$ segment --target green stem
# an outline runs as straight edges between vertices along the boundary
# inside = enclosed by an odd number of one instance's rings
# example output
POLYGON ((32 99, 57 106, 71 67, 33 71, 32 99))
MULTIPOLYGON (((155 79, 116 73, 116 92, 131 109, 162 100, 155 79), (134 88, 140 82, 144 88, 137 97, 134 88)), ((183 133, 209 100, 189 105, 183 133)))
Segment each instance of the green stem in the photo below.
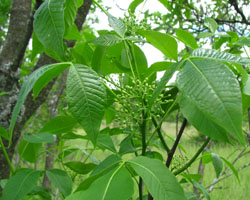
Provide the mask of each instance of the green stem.
POLYGON ((158 124, 158 125, 153 132, 149 139, 147 143, 147 147, 154 136, 157 131, 157 130, 161 128, 162 124, 163 123, 165 119, 168 115, 174 106, 179 100, 180 96, 178 96, 172 104, 164 115, 161 120, 158 124))
POLYGON ((138 16, 137 17, 138 21, 140 16, 140 15, 142 12, 142 11, 144 8, 147 1, 148 0, 145 0, 141 9, 139 12, 138 16))
POLYGON ((95 148, 93 148, 87 156, 83 162, 85 165, 85 163, 92 154, 94 152, 95 148))
POLYGON ((128 44, 130 48, 131 52, 133 58, 136 71, 139 78, 140 80, 140 73, 138 69, 137 60, 136 62, 135 55, 134 46, 132 46, 128 44))
MULTIPOLYGON (((168 146, 165 141, 161 131, 161 127, 160 126, 157 130, 158 136, 159 137, 162 144, 167 153, 169 153, 170 150, 168 146)), ((152 121, 155 127, 158 127, 157 123, 154 117, 152 117, 152 121)))
POLYGON ((147 116, 144 111, 143 109, 142 114, 142 123, 141 128, 142 144, 142 156, 143 156, 145 155, 147 146, 146 141, 146 128, 147 120, 147 116))
POLYGON ((2 150, 6 159, 10 169, 11 175, 14 171, 14 168, 11 162, 5 147, 1 137, 0 138, 0 144, 2 148, 2 150))
POLYGON ((104 81, 103 80, 103 84, 106 88, 108 90, 112 93, 117 100, 120 100, 120 98, 115 94, 113 90, 108 87, 104 81))
POLYGON ((125 47, 126 53, 129 63, 129 65, 131 69, 132 74, 134 79, 136 78, 132 64, 131 60, 129 56, 129 48, 127 43, 125 43, 127 42, 123 40, 123 41, 125 47))
POLYGON ((93 0, 93 3, 97 5, 108 17, 109 13, 96 1, 96 0, 93 0))
POLYGON ((248 53, 244 45, 243 48, 248 58, 250 58, 248 53))
POLYGON ((200 154, 205 148, 209 142, 210 140, 210 138, 207 138, 203 145, 202 145, 194 155, 184 166, 177 170, 172 173, 175 175, 177 175, 184 171, 189 167, 192 165, 192 164, 200 154))

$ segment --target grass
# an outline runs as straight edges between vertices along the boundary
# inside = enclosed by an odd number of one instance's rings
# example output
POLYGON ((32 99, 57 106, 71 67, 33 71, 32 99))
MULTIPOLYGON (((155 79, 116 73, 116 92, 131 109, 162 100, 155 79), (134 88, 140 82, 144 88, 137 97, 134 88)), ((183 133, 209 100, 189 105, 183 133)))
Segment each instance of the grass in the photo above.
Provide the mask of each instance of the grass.
MULTIPOLYGON (((215 185, 215 189, 210 193, 211 200, 225 200, 229 199, 236 200, 245 200, 250 199, 250 186, 249 182, 250 178, 250 168, 246 168, 240 172, 239 171, 240 185, 234 175, 222 181, 215 185)), ((190 159, 195 152, 196 152, 201 144, 200 139, 201 137, 193 127, 187 127, 185 131, 181 140, 181 144, 187 153, 182 152, 182 154, 189 159, 190 159)), ((244 147, 238 146, 234 146, 222 143, 215 143, 213 142, 210 147, 209 150, 225 158, 232 154, 228 160, 232 162, 237 155, 244 147), (233 154, 231 153, 236 152, 233 154)), ((214 180, 216 176, 214 168, 211 162, 205 166, 203 181, 202 185, 205 187, 211 184, 214 180)), ((176 135, 176 123, 163 123, 163 130, 170 136, 174 138, 176 135)), ((99 150, 93 152, 93 156, 101 161, 105 159, 110 153, 109 151, 103 151, 99 150)), ((250 153, 238 160, 234 166, 237 169, 250 161, 250 153)), ((86 145, 85 141, 81 140, 73 140, 67 142, 67 145, 72 146, 78 145, 82 146, 86 145)), ((199 164, 199 160, 196 160, 189 169, 189 172, 193 174, 197 173, 199 164)), ((119 137, 113 138, 116 144, 122 139, 120 135, 119 137)), ((174 143, 168 139, 170 138, 165 137, 167 142, 170 147, 174 143)), ((128 159, 134 156, 133 154, 127 154, 123 158, 128 159)), ((187 190, 192 191, 193 189, 191 185, 190 185, 184 189, 187 190)), ((178 149, 176 153, 176 158, 180 155, 180 151, 178 149)), ((81 159, 78 154, 73 160, 81 159)), ((163 155, 165 161, 167 156, 164 152, 163 155)), ((178 176, 179 181, 182 176, 178 176)), ((154 147, 153 150, 157 150, 154 147)), ((231 173, 231 170, 228 172, 231 173)))
MULTIPOLYGON (((214 186, 218 189, 214 189, 211 193, 210 196, 212 200, 225 200, 229 199, 234 200, 245 200, 250 199, 250 186, 249 182, 250 178, 250 167, 239 172, 240 184, 237 180, 234 175, 230 177, 223 180, 214 186)), ((185 131, 181 141, 182 146, 185 148, 187 157, 190 158, 195 152, 199 147, 199 143, 197 139, 199 135, 194 128, 188 127, 185 131)), ((235 152, 228 160, 232 162, 234 159, 243 148, 244 147, 238 146, 233 146, 228 144, 218 143, 213 143, 209 149, 209 150, 225 158, 226 158, 234 152, 235 152)), ((214 168, 211 162, 210 164, 205 165, 205 169, 204 174, 202 186, 207 186, 212 183, 216 176, 214 168)), ((234 166, 237 169, 245 164, 250 162, 250 152, 236 162, 234 166)), ((171 123, 165 123, 163 128, 170 136, 175 136, 175 124, 171 123)), ((197 173, 199 164, 199 161, 196 161, 189 169, 190 173, 197 173)), ((231 173, 231 170, 228 172, 231 173)), ((250 150, 248 147, 248 151, 250 150)))

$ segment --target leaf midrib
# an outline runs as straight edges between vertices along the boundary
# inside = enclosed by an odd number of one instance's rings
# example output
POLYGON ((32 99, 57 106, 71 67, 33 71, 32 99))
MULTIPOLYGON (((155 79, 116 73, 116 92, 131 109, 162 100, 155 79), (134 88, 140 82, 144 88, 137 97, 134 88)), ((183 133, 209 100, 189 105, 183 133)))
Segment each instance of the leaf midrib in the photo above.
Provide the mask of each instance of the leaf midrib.
POLYGON ((102 200, 105 200, 106 195, 109 187, 113 178, 123 166, 125 162, 121 163, 121 164, 114 172, 111 176, 105 189, 102 200))
POLYGON ((234 123, 230 116, 230 115, 227 109, 226 109, 224 104, 217 92, 214 88, 213 86, 207 78, 200 70, 196 65, 196 64, 191 61, 191 59, 187 59, 198 73, 200 73, 201 76, 213 90, 217 97, 221 103, 221 106, 222 104, 224 110, 226 111, 227 115, 230 120, 232 125, 233 125, 233 127, 236 132, 237 134, 238 132, 237 128, 236 128, 234 123))
POLYGON ((159 184, 161 188, 161 190, 166 194, 163 196, 167 195, 167 191, 162 188, 164 188, 161 183, 161 182, 157 176, 154 176, 156 175, 147 168, 142 165, 141 165, 138 163, 134 162, 130 160, 129 162, 138 166, 149 172, 157 181, 159 184))
POLYGON ((89 103, 85 89, 85 87, 77 70, 74 64, 71 65, 77 77, 80 82, 80 87, 82 88, 84 97, 85 97, 86 102, 87 106, 86 106, 88 111, 88 115, 91 120, 91 125, 92 123, 91 127, 92 133, 94 133, 93 126, 92 121, 93 123, 93 120, 90 114, 90 107, 89 103))
POLYGON ((35 173, 37 171, 30 171, 27 175, 23 180, 20 185, 19 184, 18 190, 15 196, 16 197, 17 197, 20 191, 22 186, 24 183, 32 173, 35 173))
POLYGON ((55 31, 57 35, 57 38, 56 36, 58 43, 61 43, 61 45, 60 45, 63 50, 63 46, 62 43, 59 39, 60 37, 59 33, 58 33, 53 19, 52 14, 50 8, 51 10, 50 6, 51 0, 49 0, 48 3, 48 8, 49 14, 51 18, 52 23, 54 27, 55 31))

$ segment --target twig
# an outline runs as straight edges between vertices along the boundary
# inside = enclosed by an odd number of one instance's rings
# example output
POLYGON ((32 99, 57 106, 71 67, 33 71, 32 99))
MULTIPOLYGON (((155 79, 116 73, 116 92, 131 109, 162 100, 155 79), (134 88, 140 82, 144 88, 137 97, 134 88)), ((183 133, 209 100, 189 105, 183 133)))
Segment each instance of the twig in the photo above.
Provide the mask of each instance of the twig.
POLYGON ((168 157, 166 162, 166 166, 169 167, 173 158, 175 152, 180 140, 185 128, 187 124, 187 122, 186 117, 183 122, 179 132, 176 139, 174 144, 169 153, 168 152, 168 157))
POLYGON ((194 155, 183 167, 179 169, 174 172, 173 171, 174 175, 177 175, 184 171, 189 167, 191 166, 191 165, 196 159, 200 154, 206 147, 210 140, 210 138, 207 138, 203 145, 202 145, 194 155))
MULTIPOLYGON (((223 177, 222 177, 219 179, 215 179, 212 184, 209 185, 205 188, 209 190, 208 191, 209 193, 213 191, 214 188, 215 190, 214 185, 227 178, 233 175, 233 173, 231 173, 227 175, 223 177)), ((241 167, 237 170, 239 172, 246 168, 250 166, 250 162, 246 164, 241 167)), ((205 197, 204 195, 200 197, 199 200, 201 200, 205 197)))

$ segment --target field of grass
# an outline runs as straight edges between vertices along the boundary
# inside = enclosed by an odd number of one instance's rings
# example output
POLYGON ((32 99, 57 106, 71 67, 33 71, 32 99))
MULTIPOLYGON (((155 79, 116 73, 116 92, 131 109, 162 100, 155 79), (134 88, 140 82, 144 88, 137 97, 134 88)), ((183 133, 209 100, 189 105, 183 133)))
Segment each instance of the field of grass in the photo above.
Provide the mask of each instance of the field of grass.
MULTIPOLYGON (((246 200, 250 199, 250 183, 250 167, 248 167, 239 172, 240 184, 237 180, 234 175, 227 178, 215 185, 215 189, 210 193, 211 200, 246 200)), ((181 144, 187 153, 182 152, 189 160, 197 150, 202 142, 198 141, 200 137, 194 128, 190 127, 187 127, 181 140, 181 144)), ((208 150, 228 159, 231 163, 243 148, 244 147, 238 146, 234 146, 222 143, 215 143, 213 141, 208 150), (231 156, 228 158, 229 154, 231 156)), ((212 183, 215 179, 216 175, 212 163, 208 163, 210 164, 205 165, 205 169, 204 174, 203 181, 202 185, 206 187, 212 183)), ((172 137, 175 137, 176 131, 176 125, 173 123, 165 123, 163 126, 164 133, 165 132, 172 137)), ((237 169, 245 164, 250 162, 250 152, 236 162, 235 167, 237 169)), ((104 159, 110 153, 107 151, 97 151, 92 154, 100 161, 104 159)), ((199 160, 196 160, 190 168, 189 171, 192 175, 198 172, 199 160)), ((68 143, 69 146, 77 146, 75 145, 85 146, 82 140, 77 141, 72 139, 72 143, 68 143)), ((113 138, 115 142, 121 141, 122 136, 118 136, 121 138, 113 138)), ((173 142, 171 142, 166 136, 167 143, 171 146, 173 142)), ((124 155, 125 159, 133 156, 133 154, 124 155)), ((191 191, 194 189, 191 186, 185 189, 191 191)), ((167 155, 163 153, 164 160, 166 159, 167 155)), ((177 149, 177 155, 180 155, 180 151, 177 149)), ((250 151, 250 146, 246 151, 246 152, 250 151)), ((229 175, 232 171, 230 169, 228 173, 229 175)), ((181 175, 177 178, 181 179, 181 175)), ((73 158, 77 160, 77 157, 73 158)))
MULTIPOLYGON (((230 177, 223 180, 215 185, 215 189, 211 192, 210 196, 212 200, 246 200, 250 199, 250 167, 248 167, 239 172, 240 184, 234 175, 230 176, 230 177)), ((190 158, 199 147, 197 139, 199 135, 194 128, 188 127, 185 131, 181 141, 182 146, 185 148, 187 157, 190 158)), ((209 150, 227 159, 229 155, 232 155, 228 160, 232 162, 236 157, 244 148, 240 146, 234 146, 226 144, 218 143, 212 143, 209 150)), ((208 163, 210 164, 205 165, 205 168, 203 180, 203 186, 207 186, 211 184, 216 176, 212 163, 208 163)), ((250 162, 250 152, 236 162, 234 166, 237 169, 245 164, 250 162)), ((164 124, 164 129, 169 135, 175 136, 175 124, 164 124)), ((199 164, 199 161, 197 161, 189 169, 190 173, 197 173, 199 164)), ((246 151, 246 152, 250 151, 250 146, 246 151)), ((229 174, 231 173, 231 169, 228 173, 229 174)))

